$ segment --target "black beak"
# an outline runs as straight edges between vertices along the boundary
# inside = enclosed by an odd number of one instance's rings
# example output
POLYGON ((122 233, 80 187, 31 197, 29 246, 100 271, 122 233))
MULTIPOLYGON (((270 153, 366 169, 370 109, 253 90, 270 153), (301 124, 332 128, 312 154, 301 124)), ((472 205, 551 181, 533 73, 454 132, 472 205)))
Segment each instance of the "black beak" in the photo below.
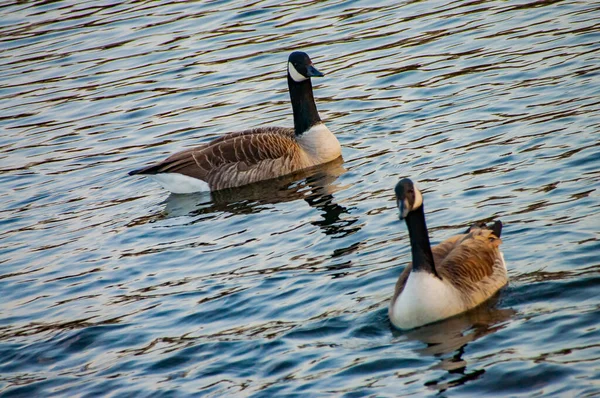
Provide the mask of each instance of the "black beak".
POLYGON ((307 76, 310 77, 323 77, 324 75, 323 73, 319 71, 312 65, 308 65, 307 70, 307 76))
POLYGON ((397 206, 399 210, 399 220, 402 221, 404 220, 403 213, 404 215, 404 208, 405 204, 403 200, 402 201, 398 200, 397 201, 397 206))

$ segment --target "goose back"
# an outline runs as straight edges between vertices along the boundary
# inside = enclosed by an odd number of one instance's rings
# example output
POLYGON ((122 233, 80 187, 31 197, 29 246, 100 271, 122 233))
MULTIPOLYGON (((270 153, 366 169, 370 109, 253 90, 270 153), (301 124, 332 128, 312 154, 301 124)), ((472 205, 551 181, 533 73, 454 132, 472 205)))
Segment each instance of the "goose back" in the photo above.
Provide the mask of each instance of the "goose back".
POLYGON ((302 169, 313 166, 310 160, 302 150, 296 138, 293 128, 271 127, 264 127, 237 132, 230 133, 216 139, 207 144, 185 150, 174 154, 158 164, 135 171, 131 174, 143 174, 176 173, 189 177, 205 181, 212 191, 244 185, 259 181, 278 177, 302 169))

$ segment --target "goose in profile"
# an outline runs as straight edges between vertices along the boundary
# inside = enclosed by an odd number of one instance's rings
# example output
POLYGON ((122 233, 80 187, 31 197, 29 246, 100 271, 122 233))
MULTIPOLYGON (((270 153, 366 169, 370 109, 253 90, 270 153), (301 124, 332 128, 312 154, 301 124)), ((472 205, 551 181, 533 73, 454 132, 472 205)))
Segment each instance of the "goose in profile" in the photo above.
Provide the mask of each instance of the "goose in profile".
POLYGON ((484 224, 471 226, 463 233, 450 238, 432 248, 430 244, 423 206, 423 196, 414 183, 407 177, 398 182, 395 188, 396 199, 400 214, 400 220, 405 220, 409 233, 412 257, 412 263, 408 264, 398 279, 392 299, 389 306, 389 317, 393 325, 400 329, 410 329, 451 317, 475 307, 488 299, 508 282, 507 271, 503 256, 499 248, 502 224, 499 220, 489 227, 484 224))
POLYGON ((314 67, 308 55, 303 52, 292 52, 288 59, 287 68, 287 78, 294 119, 294 128, 276 127, 262 127, 241 131, 228 133, 205 144, 176 153, 159 163, 129 172, 130 175, 149 175, 159 182, 164 188, 174 193, 185 193, 232 188, 286 175, 335 160, 341 156, 341 147, 335 136, 322 122, 318 113, 313 95, 311 77, 320 77, 325 76, 314 67))

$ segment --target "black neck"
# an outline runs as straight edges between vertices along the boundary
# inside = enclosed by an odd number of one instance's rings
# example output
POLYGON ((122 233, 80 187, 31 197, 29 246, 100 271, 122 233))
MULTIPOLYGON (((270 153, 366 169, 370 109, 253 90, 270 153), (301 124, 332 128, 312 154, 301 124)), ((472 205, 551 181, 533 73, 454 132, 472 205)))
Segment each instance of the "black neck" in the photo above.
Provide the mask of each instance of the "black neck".
POLYGON ((312 84, 310 79, 307 79, 301 82, 294 81, 288 73, 288 84, 293 111, 294 119, 295 134, 298 136, 310 129, 313 126, 321 122, 316 106, 313 94, 312 84))
POLYGON ((439 278, 439 276, 435 268, 424 214, 423 205, 418 208, 409 212, 405 219, 409 232, 411 246, 413 267, 413 271, 423 271, 431 273, 439 278))

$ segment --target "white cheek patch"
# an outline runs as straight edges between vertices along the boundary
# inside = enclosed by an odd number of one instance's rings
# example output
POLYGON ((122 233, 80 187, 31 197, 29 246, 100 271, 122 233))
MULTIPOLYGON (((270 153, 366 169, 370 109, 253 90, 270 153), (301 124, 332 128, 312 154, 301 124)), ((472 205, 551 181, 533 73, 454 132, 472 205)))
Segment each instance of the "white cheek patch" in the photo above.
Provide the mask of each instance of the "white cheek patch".
POLYGON ((415 200, 412 209, 416 209, 422 206, 423 200, 422 195, 419 189, 414 185, 415 196, 415 200))
POLYGON ((288 72, 289 74, 295 82, 301 82, 307 80, 308 78, 299 73, 295 68, 292 63, 288 62, 288 72))

